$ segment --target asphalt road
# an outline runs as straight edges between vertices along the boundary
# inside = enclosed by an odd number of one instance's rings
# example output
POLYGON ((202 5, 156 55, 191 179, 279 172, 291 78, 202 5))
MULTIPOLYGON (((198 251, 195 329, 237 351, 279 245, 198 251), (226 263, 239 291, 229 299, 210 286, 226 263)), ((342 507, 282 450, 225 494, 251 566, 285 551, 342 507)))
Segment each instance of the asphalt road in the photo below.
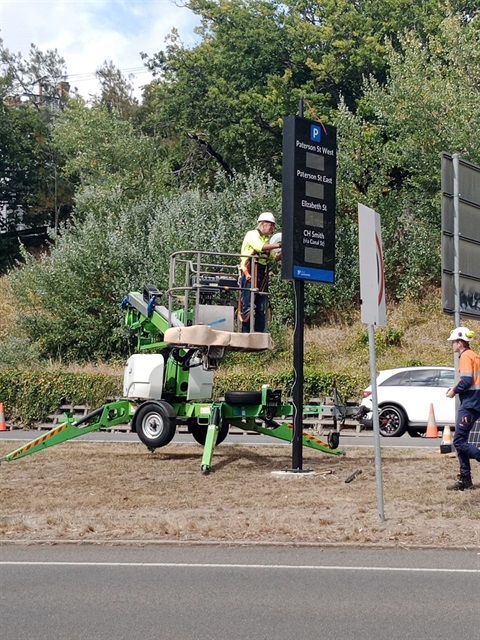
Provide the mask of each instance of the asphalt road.
MULTIPOLYGON (((439 448, 442 438, 414 438, 406 434, 398 438, 380 438, 381 447, 404 447, 411 448, 424 447, 439 448)), ((290 443, 274 438, 258 434, 242 433, 231 433, 224 442, 228 444, 259 445, 267 445, 292 446, 290 443)), ((133 433, 120 431, 114 432, 100 431, 83 435, 76 439, 80 441, 125 442, 139 442, 137 435, 133 433)), ((340 447, 370 447, 374 446, 374 439, 372 431, 363 431, 357 434, 354 430, 346 430, 341 432, 340 439, 340 447)), ((37 431, 9 430, 0 433, 0 441, 13 440, 28 441, 33 439, 46 432, 37 431)), ((187 443, 191 444, 195 442, 190 434, 177 433, 172 442, 177 444, 182 443, 187 443)), ((318 436, 326 440, 327 436, 318 436)))
POLYGON ((294 638, 341 640, 448 640, 461 637, 478 638, 480 623, 480 555, 473 551, 459 551, 322 548, 318 547, 149 545, 144 547, 92 546, 6 546, 0 546, 0 624, 2 640, 128 640, 148 638, 160 640, 290 640, 294 638))

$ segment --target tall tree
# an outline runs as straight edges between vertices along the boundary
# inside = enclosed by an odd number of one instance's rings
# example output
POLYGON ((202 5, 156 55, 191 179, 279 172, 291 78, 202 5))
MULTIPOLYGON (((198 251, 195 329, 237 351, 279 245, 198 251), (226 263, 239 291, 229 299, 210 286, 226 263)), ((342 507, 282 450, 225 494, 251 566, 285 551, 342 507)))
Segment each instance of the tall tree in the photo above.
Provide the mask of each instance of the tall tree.
POLYGON ((106 61, 96 70, 96 77, 100 81, 101 89, 101 93, 99 99, 100 104, 105 105, 109 111, 114 111, 123 119, 129 119, 135 113, 138 102, 134 97, 133 92, 134 89, 130 77, 125 77, 120 70, 110 61, 106 61))
POLYGON ((66 71, 65 60, 58 54, 57 50, 49 50, 45 53, 39 50, 37 46, 32 43, 28 58, 24 58, 21 53, 14 54, 4 47, 2 40, 0 38, 0 67, 2 71, 2 83, 5 93, 12 102, 19 102, 27 103, 39 110, 46 106, 52 111, 62 108, 68 94, 68 88, 66 81, 66 71))
POLYGON ((154 55, 147 62, 159 77, 146 93, 145 101, 151 112, 151 120, 159 126, 168 124, 170 131, 210 148, 231 169, 242 171, 250 164, 256 164, 276 175, 280 176, 282 117, 297 111, 299 97, 307 100, 310 116, 329 121, 341 98, 353 111, 361 94, 363 78, 368 75, 385 82, 388 62, 385 54, 390 40, 395 47, 400 33, 413 29, 423 40, 436 29, 451 8, 467 11, 475 2, 450 2, 446 0, 426 0, 420 3, 407 0, 386 0, 380 4, 373 0, 234 0, 189 0, 188 5, 202 19, 197 31, 201 41, 191 49, 186 48, 174 32, 166 49, 154 55))
POLYGON ((137 129, 131 121, 123 119, 116 110, 110 110, 107 105, 96 102, 88 107, 82 99, 77 97, 69 101, 67 108, 57 119, 54 134, 54 145, 60 155, 66 158, 64 172, 67 178, 75 182, 82 190, 86 187, 99 187, 106 190, 117 189, 122 191, 126 199, 137 199, 150 194, 163 192, 166 187, 175 186, 175 179, 170 170, 167 148, 158 143, 155 137, 146 135, 137 129))
POLYGON ((442 22, 436 34, 424 40, 414 31, 398 39, 398 47, 390 46, 388 53, 389 71, 387 82, 383 85, 372 79, 365 83, 364 95, 355 114, 345 106, 340 109, 337 120, 339 130, 338 183, 343 212, 351 217, 351 225, 356 223, 356 204, 359 200, 381 212, 385 257, 389 268, 386 274, 388 290, 398 297, 421 291, 426 282, 440 283, 441 178, 440 159, 442 151, 457 152, 467 159, 480 164, 480 145, 477 133, 480 122, 480 94, 478 83, 480 72, 480 19, 470 15, 468 20, 452 16, 442 22))
POLYGON ((0 203, 3 213, 0 223, 0 269, 11 266, 18 253, 18 231, 23 228, 34 228, 57 224, 60 218, 68 214, 71 208, 73 192, 70 186, 61 179, 60 170, 62 161, 52 146, 52 131, 54 124, 54 114, 63 108, 66 97, 63 81, 65 77, 64 60, 55 52, 42 53, 32 44, 29 58, 25 59, 19 54, 11 54, 0 42, 0 203))

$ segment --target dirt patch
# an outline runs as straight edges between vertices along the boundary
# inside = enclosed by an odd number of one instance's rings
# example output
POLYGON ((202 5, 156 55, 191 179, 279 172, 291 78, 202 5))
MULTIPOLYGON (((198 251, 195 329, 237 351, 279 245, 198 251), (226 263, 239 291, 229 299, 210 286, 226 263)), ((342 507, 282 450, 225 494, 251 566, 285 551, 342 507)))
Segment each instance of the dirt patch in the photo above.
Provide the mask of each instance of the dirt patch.
MULTIPOLYGON (((346 456, 332 457, 304 450, 304 469, 312 469, 313 475, 272 473, 291 468, 291 449, 287 447, 253 447, 237 445, 220 445, 215 451, 212 474, 205 476, 200 473, 201 447, 194 445, 171 445, 152 454, 141 444, 84 443, 77 440, 17 461, 0 464, 2 506, 0 514, 0 542, 58 541, 247 541, 289 543, 328 543, 447 547, 480 547, 480 484, 475 491, 447 492, 444 486, 457 475, 457 459, 426 450, 388 449, 381 454, 384 486, 385 522, 380 523, 378 514, 374 454, 368 449, 349 449, 346 456), (359 468, 363 471, 350 484, 344 481, 359 468)), ((12 450, 11 442, 0 443, 0 456, 12 450)))

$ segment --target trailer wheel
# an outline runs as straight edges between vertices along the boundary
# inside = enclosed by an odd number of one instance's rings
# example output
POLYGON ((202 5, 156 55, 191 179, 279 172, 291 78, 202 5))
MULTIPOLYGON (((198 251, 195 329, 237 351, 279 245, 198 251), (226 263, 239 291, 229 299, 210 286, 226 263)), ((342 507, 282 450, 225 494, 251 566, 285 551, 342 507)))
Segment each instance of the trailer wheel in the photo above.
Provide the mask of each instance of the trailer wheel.
POLYGON ((262 403, 262 392, 250 391, 245 392, 243 391, 225 391, 225 400, 228 404, 240 406, 259 405, 262 403))
POLYGON ((327 439, 328 444, 331 449, 337 449, 339 445, 339 435, 340 435, 338 431, 333 431, 328 434, 328 441, 327 439))
POLYGON ((139 407, 136 412, 134 418, 134 423, 135 429, 139 438, 143 444, 150 448, 159 448, 167 445, 174 437, 176 430, 176 414, 172 407, 166 402, 146 402, 139 407))
MULTIPOLYGON (((206 437, 207 435, 208 425, 198 424, 194 418, 193 420, 188 420, 188 432, 192 435, 196 442, 201 445, 205 445, 206 437)), ((229 432, 229 424, 224 421, 221 426, 217 434, 216 445, 220 444, 224 441, 227 436, 229 432)))

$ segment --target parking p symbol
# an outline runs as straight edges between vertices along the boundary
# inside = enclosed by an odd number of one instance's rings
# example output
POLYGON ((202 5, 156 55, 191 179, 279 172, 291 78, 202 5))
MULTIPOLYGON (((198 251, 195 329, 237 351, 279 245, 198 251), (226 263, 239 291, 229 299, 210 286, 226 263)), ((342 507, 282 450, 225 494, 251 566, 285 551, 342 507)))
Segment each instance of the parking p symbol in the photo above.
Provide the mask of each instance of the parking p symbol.
POLYGON ((310 130, 310 137, 312 141, 319 142, 321 141, 321 128, 317 125, 311 125, 310 130))

